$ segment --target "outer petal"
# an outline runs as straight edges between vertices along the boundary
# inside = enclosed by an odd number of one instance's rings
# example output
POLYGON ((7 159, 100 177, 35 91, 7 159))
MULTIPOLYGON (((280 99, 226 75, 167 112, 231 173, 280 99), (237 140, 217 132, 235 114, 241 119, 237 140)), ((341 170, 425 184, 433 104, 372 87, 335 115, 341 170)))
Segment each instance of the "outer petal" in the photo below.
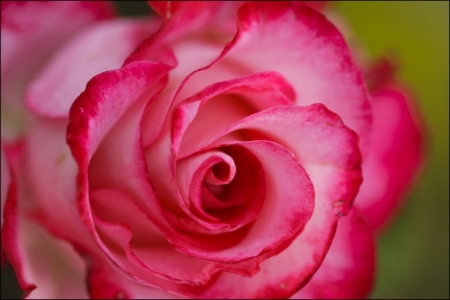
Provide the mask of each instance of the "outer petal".
POLYGON ((290 297, 292 299, 348 299, 352 298, 361 299, 367 297, 371 289, 374 280, 375 270, 375 243, 370 229, 363 216, 359 210, 353 208, 350 213, 339 221, 336 234, 329 250, 322 264, 307 285, 290 297))
POLYGON ((35 119, 24 140, 23 154, 18 172, 23 184, 23 188, 29 196, 25 202, 27 213, 31 213, 36 218, 49 230, 58 237, 65 239, 84 249, 96 249, 92 238, 84 226, 77 209, 77 188, 76 184, 77 166, 68 146, 64 140, 68 121, 64 120, 35 119))
POLYGON ((414 105, 412 97, 404 88, 397 86, 389 86, 380 89, 373 94, 373 140, 372 147, 363 165, 363 171, 364 181, 356 203, 366 217, 371 228, 379 231, 389 220, 397 209, 415 180, 422 165, 424 154, 424 128, 423 123, 414 105))
POLYGON ((20 246, 14 250, 20 252, 22 271, 16 269, 17 274, 23 276, 25 281, 36 285, 36 289, 30 292, 27 298, 32 299, 40 298, 67 299, 78 299, 87 298, 86 273, 86 268, 85 263, 79 254, 75 252, 72 246, 66 242, 57 240, 46 232, 36 224, 22 219, 19 232, 18 243, 20 246))
POLYGON ((1 192, 1 226, 3 226, 3 211, 7 195, 8 190, 11 180, 10 171, 8 167, 3 149, 3 145, 0 150, 1 158, 1 192))
POLYGON ((162 79, 170 68, 169 66, 147 62, 133 63, 119 70, 106 72, 95 76, 88 84, 86 89, 77 99, 71 109, 70 115, 71 119, 67 131, 67 141, 78 166, 78 207, 85 225, 94 237, 96 236, 89 203, 89 187, 88 170, 89 162, 100 144, 110 130, 126 111, 131 106, 137 102, 148 101, 156 92, 151 88, 156 86, 160 87, 162 79))
MULTIPOLYGON (((2 231, 2 242, 7 256, 16 273, 21 288, 25 291, 29 298, 87 298, 86 284, 84 279, 86 270, 84 262, 68 243, 56 240, 35 223, 26 219, 24 209, 26 195, 20 181, 14 181, 10 187, 4 213, 5 221, 2 231)), ((8 159, 16 167, 17 157, 8 159)), ((18 153, 11 153, 10 158, 18 153)))
POLYGON ((125 59, 142 40, 156 30, 160 24, 157 19, 149 20, 117 20, 99 23, 92 26, 79 34, 67 43, 61 49, 31 83, 27 91, 27 105, 38 115, 49 117, 67 117, 72 103, 84 89, 89 79, 104 71, 120 68, 125 59))
POLYGON ((1 1, 1 88, 2 110, 2 133, 8 133, 8 138, 14 138, 20 129, 14 121, 22 116, 22 107, 24 88, 57 49, 74 34, 87 25, 97 20, 108 18, 113 15, 113 10, 109 3, 103 2, 92 2, 84 1, 74 2, 14 1, 1 1))
MULTIPOLYGON (((3 213, 8 191, 10 184, 11 180, 10 171, 8 167, 3 149, 3 144, 0 149, 1 161, 1 191, 0 189, 1 195, 0 193, 1 199, 1 225, 3 228, 3 213)), ((1 265, 2 267, 6 260, 6 258, 2 244, 1 247, 1 265)))

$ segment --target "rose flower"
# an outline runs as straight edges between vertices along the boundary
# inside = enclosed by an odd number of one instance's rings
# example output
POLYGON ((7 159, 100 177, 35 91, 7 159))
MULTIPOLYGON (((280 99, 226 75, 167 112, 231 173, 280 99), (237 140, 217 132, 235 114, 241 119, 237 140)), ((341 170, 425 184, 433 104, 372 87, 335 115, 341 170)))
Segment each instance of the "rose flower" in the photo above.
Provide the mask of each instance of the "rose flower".
POLYGON ((21 286, 29 298, 324 298, 366 297, 371 290, 375 269, 374 233, 385 224, 415 176, 420 163, 422 132, 409 97, 395 80, 392 68, 357 67, 341 33, 320 11, 322 5, 297 2, 150 2, 159 17, 140 19, 113 19, 113 9, 105 2, 2 2, 2 161, 2 198, 2 245, 21 286))

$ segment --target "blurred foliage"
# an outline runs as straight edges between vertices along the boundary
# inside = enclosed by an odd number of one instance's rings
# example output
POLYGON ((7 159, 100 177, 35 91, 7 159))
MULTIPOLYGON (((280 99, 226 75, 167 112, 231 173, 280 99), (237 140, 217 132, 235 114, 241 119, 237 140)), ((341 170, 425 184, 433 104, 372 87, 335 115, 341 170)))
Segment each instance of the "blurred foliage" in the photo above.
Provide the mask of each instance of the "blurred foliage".
POLYGON ((379 240, 378 280, 372 298, 449 298, 449 2, 437 1, 343 1, 333 4, 338 11, 342 13, 350 24, 354 33, 373 57, 388 53, 393 54, 398 58, 401 78, 410 86, 415 93, 428 130, 428 156, 424 173, 400 214, 390 228, 379 240))

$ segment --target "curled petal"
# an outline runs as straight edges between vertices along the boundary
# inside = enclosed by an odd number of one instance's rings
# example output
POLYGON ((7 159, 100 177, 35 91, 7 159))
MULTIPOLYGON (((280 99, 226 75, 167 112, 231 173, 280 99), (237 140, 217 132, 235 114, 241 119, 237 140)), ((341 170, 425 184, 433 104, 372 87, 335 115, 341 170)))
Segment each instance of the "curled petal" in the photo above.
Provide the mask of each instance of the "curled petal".
POLYGON ((85 90, 76 100, 71 109, 67 137, 68 143, 76 159, 82 162, 84 166, 91 157, 106 134, 131 105, 143 97, 150 100, 155 91, 150 90, 150 93, 144 94, 153 86, 160 84, 161 80, 167 73, 171 67, 166 65, 147 62, 137 62, 126 66, 118 70, 105 72, 96 76, 90 80, 85 90))
POLYGON ((196 145, 199 137, 205 138, 216 136, 227 127, 252 113, 266 109, 273 106, 292 104, 295 100, 295 93, 289 83, 279 74, 275 72, 261 72, 221 82, 215 83, 186 100, 181 103, 174 111, 172 121, 173 125, 172 130, 172 150, 177 155, 183 156, 183 152, 187 151, 196 145), (220 122, 217 122, 216 116, 221 115, 220 122))
MULTIPOLYGON (((345 126, 340 118, 322 105, 317 104, 306 107, 281 106, 272 108, 251 116, 228 129, 224 134, 242 129, 250 129, 260 132, 254 136, 276 141, 291 151, 305 169, 314 187, 315 195, 315 205, 313 214, 301 233, 279 254, 268 258, 260 264, 260 272, 250 278, 244 278, 228 273, 221 273, 205 287, 187 288, 185 293, 192 296, 213 297, 229 297, 233 298, 250 297, 256 298, 287 297, 291 295, 305 284, 319 267, 327 252, 334 235, 337 223, 340 217, 348 213, 362 181, 360 164, 361 158, 358 147, 358 139, 355 133, 345 126)), ((220 138, 210 146, 215 147, 223 143, 220 138)), ((252 137, 251 131, 245 136, 252 137)))
MULTIPOLYGON (((170 227, 164 219, 143 167, 141 153, 140 116, 146 105, 165 82, 160 80, 166 73, 169 67, 163 65, 146 62, 137 62, 127 65, 122 69, 101 74, 90 81, 85 92, 77 100, 71 110, 71 120, 68 131, 68 141, 79 167, 80 196, 79 203, 84 223, 101 247, 124 275, 144 283, 158 286, 171 291, 177 291, 178 287, 174 282, 165 280, 164 277, 189 282, 205 282, 218 269, 208 267, 206 263, 193 260, 191 264, 177 264, 188 269, 192 266, 197 268, 197 273, 183 269, 168 276, 168 270, 159 268, 155 271, 157 261, 151 256, 145 256, 131 246, 133 234, 128 227, 121 224, 94 219, 89 192, 96 188, 106 188, 110 184, 126 192, 147 218, 162 228, 165 235, 170 227), (119 239, 119 248, 102 244, 108 235, 119 239), (153 272, 159 276, 148 276, 153 272), (101 170, 111 170, 107 174, 101 170), (108 156, 113 154, 114 160, 108 156), (151 264, 147 265, 147 259, 151 264)), ((125 224, 130 220, 124 220, 125 224)), ((167 245, 167 249, 173 249, 167 245)))
MULTIPOLYGON (((250 141, 226 145, 223 149, 239 147, 234 151, 243 151, 238 148, 243 147, 250 151, 259 161, 265 177, 265 196, 259 201, 264 201, 264 205, 258 217, 246 232, 245 237, 232 247, 206 255, 202 258, 231 262, 250 257, 254 255, 267 257, 268 253, 272 255, 280 251, 280 245, 296 236, 302 229, 309 219, 314 206, 314 191, 307 175, 289 151, 272 142, 266 141, 250 141)), ((238 170, 236 172, 247 172, 253 168, 238 170)), ((240 192, 245 193, 246 186, 241 186, 240 192)), ((244 182, 251 183, 248 179, 244 182)), ((254 208, 248 207, 249 211, 254 208)))
MULTIPOLYGON (((145 153, 150 177, 162 200, 165 207, 182 215, 183 203, 173 186, 175 185, 175 163, 177 156, 186 157, 185 152, 190 150, 204 138, 213 138, 228 126, 252 113, 272 106, 289 104, 294 100, 295 96, 291 87, 280 75, 274 72, 263 72, 213 84, 185 101, 174 111, 172 119, 167 118, 164 129, 171 131, 172 135, 162 135, 150 145, 146 146, 145 153), (221 115, 221 122, 216 122, 214 116, 221 115), (169 159, 159 159, 165 156, 169 159), (184 153, 179 153, 180 149, 184 153)), ((146 131, 154 132, 154 127, 143 126, 144 138, 146 131)), ((145 120, 155 120, 146 114, 143 119, 145 125, 145 120)))
POLYGON ((244 152, 243 156, 236 155, 230 156, 231 153, 227 153, 220 151, 209 151, 177 162, 177 180, 182 202, 180 204, 187 216, 171 215, 171 219, 178 228, 184 231, 192 229, 196 232, 215 234, 236 229, 253 220, 259 212, 263 202, 264 186, 264 180, 261 176, 261 167, 257 160, 249 153, 244 152), (257 202, 251 213, 240 205, 248 202, 257 202), (254 169, 253 177, 248 176, 244 177, 247 172, 240 172, 236 174, 237 168, 244 170, 254 169), (192 224, 189 219, 195 220, 198 225, 192 224), (241 213, 232 213, 239 209, 241 213), (224 193, 226 188, 229 193, 224 193))
MULTIPOLYGON (((214 151, 208 151, 177 162, 177 175, 181 196, 188 200, 187 204, 191 204, 187 214, 195 219, 200 219, 200 223, 211 230, 200 230, 202 233, 217 234, 227 231, 232 231, 247 224, 255 219, 259 214, 264 202, 266 187, 264 172, 263 168, 257 157, 243 147, 229 147, 214 151)), ((187 224, 183 224, 185 228, 187 224)))

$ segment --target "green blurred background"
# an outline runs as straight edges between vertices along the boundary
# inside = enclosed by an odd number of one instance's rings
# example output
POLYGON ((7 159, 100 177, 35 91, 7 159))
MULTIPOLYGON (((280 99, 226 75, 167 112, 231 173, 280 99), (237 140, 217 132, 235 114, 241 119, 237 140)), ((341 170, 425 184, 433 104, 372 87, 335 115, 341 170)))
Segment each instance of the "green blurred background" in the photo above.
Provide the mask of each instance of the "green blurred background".
POLYGON ((346 18, 355 34, 373 57, 386 53, 394 53, 399 60, 401 78, 410 85, 415 93, 428 128, 428 160, 423 176, 411 194, 406 205, 388 231, 379 239, 377 284, 372 298, 449 298, 449 1, 342 1, 332 5, 346 18))
MULTIPOLYGON (((394 54, 399 60, 400 76, 415 92, 428 129, 428 155, 426 167, 419 183, 414 189, 404 207, 390 228, 378 241, 378 270, 376 286, 372 298, 449 298, 449 1, 344 1, 331 3, 332 7, 345 17, 355 35, 372 57, 388 53, 394 54)), ((131 1, 126 3, 117 1, 119 9, 123 15, 149 14, 149 10, 145 2, 131 1)), ((3 277, 12 277, 11 269, 4 269, 2 273, 2 298, 17 297, 17 286, 3 277)))

